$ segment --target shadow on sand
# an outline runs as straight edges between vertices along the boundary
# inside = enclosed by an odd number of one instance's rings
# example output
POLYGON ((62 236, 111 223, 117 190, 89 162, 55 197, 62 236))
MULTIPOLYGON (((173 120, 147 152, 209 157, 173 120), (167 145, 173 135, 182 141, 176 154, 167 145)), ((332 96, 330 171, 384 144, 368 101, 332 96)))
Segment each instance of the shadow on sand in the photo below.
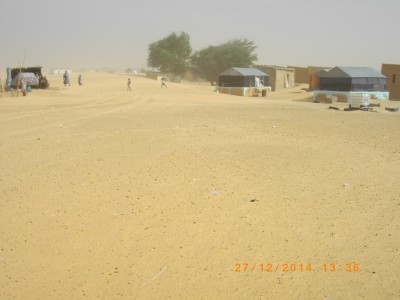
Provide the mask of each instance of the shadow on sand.
POLYGON ((299 99, 294 99, 291 101, 296 102, 307 102, 312 103, 313 101, 313 96, 307 96, 307 97, 299 99))

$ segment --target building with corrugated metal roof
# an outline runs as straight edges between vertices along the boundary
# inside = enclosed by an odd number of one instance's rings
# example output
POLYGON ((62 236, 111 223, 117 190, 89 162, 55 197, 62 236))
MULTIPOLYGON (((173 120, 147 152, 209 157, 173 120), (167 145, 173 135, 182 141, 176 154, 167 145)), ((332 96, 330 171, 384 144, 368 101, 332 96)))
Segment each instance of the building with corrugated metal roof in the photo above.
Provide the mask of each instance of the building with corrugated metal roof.
POLYGON ((336 67, 320 75, 319 74, 320 80, 319 90, 344 91, 372 91, 387 92, 387 77, 375 70, 371 68, 367 67, 336 67))
POLYGON ((389 93, 387 90, 387 77, 374 69, 367 67, 336 67, 328 71, 319 74, 319 86, 314 93, 314 101, 316 102, 317 97, 320 95, 324 95, 330 99, 343 99, 352 107, 357 107, 368 106, 370 99, 381 100, 389 100, 389 93))
POLYGON ((253 95, 259 92, 264 96, 266 96, 266 90, 268 90, 269 84, 269 75, 256 68, 247 68, 233 67, 226 70, 219 75, 219 91, 222 93, 244 96, 245 95, 253 95))
POLYGON ((265 86, 269 86, 269 75, 263 72, 256 68, 245 68, 233 67, 226 70, 219 75, 219 86, 232 87, 255 87, 255 77, 258 76, 265 86))

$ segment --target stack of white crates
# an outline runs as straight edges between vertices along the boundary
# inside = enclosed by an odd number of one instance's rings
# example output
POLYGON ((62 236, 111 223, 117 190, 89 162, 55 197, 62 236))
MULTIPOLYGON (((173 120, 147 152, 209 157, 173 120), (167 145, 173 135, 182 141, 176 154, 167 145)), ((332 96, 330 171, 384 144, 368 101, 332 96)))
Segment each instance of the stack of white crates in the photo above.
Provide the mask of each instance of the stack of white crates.
POLYGON ((370 102, 370 94, 364 93, 350 93, 348 96, 348 103, 350 107, 356 107, 360 108, 361 107, 365 107, 369 106, 370 102))

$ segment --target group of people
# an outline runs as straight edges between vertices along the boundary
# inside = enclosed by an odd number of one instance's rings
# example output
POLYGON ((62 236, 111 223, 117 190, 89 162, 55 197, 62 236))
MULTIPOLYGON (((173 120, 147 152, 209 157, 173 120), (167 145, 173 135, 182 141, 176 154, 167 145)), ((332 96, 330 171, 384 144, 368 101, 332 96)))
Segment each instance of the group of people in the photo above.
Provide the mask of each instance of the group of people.
MULTIPOLYGON (((70 81, 69 72, 66 70, 63 76, 63 80, 64 86, 70 86, 70 81)), ((78 77, 78 83, 80 86, 83 85, 82 81, 82 77, 80 74, 78 77)))
MULTIPOLYGON (((64 75, 63 76, 63 80, 64 86, 70 86, 70 75, 68 71, 65 71, 64 75)), ((166 83, 166 78, 164 77, 162 77, 161 80, 161 88, 165 87, 166 89, 167 87, 166 83)), ((132 83, 130 78, 128 78, 127 87, 127 91, 132 91, 131 84, 132 83)), ((78 83, 79 85, 83 85, 82 81, 82 77, 80 74, 78 77, 78 83)))
MULTIPOLYGON (((161 79, 161 88, 165 87, 166 88, 167 88, 166 83, 165 84, 166 80, 166 79, 167 78, 163 77, 161 79)), ((132 90, 131 87, 131 80, 132 79, 128 78, 127 87, 127 91, 131 91, 132 90)))

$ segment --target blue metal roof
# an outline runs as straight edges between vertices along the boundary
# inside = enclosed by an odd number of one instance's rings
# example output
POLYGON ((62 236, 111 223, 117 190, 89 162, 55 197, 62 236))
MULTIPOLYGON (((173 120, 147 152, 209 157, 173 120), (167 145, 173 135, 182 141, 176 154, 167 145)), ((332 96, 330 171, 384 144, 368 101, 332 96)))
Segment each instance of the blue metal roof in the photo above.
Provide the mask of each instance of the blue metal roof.
POLYGON ((226 70, 222 73, 219 75, 228 76, 270 76, 256 68, 245 68, 233 67, 226 70))
POLYGON ((341 77, 362 78, 386 78, 386 76, 385 76, 379 72, 371 68, 367 67, 336 67, 332 69, 325 73, 320 75, 320 77, 341 77))

